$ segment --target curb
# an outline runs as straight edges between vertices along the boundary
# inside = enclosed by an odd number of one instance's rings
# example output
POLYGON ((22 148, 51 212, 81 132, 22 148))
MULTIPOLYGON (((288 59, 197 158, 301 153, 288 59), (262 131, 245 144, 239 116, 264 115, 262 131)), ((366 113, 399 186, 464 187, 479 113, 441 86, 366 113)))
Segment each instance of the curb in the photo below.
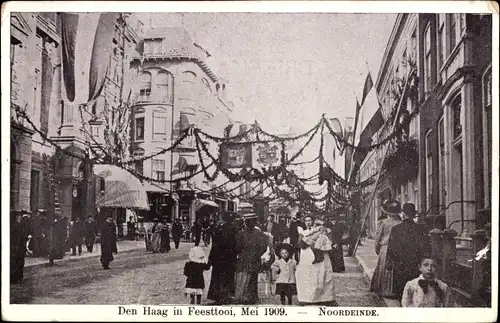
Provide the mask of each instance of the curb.
MULTIPOLYGON (((356 254, 354 258, 355 258, 357 262, 359 267, 361 268, 363 272, 364 278, 368 285, 370 285, 374 273, 374 269, 368 267, 367 265, 362 258, 357 255, 356 254)), ((379 297, 383 300, 387 307, 401 307, 400 303, 398 300, 385 298, 383 297, 379 297)))
MULTIPOLYGON (((68 256, 62 259, 56 259, 54 260, 54 264, 72 261, 74 261, 78 262, 87 259, 92 259, 97 258, 101 256, 100 252, 96 252, 96 253, 89 256, 81 257, 74 257, 70 258, 70 256, 68 256)), ((49 266, 49 260, 50 259, 46 258, 46 262, 40 263, 29 264, 25 264, 24 268, 32 268, 44 266, 49 266)), ((145 248, 141 248, 137 247, 139 248, 128 249, 123 251, 121 251, 117 254, 121 254, 130 252, 142 249, 146 249, 145 248)))

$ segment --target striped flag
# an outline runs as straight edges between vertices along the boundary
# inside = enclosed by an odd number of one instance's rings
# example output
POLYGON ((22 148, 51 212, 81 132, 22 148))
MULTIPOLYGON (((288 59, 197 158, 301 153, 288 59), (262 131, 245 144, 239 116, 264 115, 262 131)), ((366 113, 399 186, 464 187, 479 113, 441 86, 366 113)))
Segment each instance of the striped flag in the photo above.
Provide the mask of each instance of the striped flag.
POLYGON ((109 13, 101 13, 95 34, 95 37, 92 50, 92 55, 90 64, 89 87, 89 93, 88 102, 97 99, 100 95, 103 89, 107 72, 108 74, 109 60, 113 54, 112 51, 113 38, 115 31, 116 22, 118 15, 117 13, 107 12, 109 13))
POLYGON ((63 77, 67 98, 70 102, 73 102, 75 98, 75 54, 77 30, 78 28, 79 15, 70 13, 61 13, 61 22, 62 44, 62 55, 63 77))
POLYGON ((366 79, 363 90, 363 93, 361 102, 361 106, 363 106, 365 100, 370 91, 373 87, 373 83, 372 79, 371 74, 369 71, 366 79))

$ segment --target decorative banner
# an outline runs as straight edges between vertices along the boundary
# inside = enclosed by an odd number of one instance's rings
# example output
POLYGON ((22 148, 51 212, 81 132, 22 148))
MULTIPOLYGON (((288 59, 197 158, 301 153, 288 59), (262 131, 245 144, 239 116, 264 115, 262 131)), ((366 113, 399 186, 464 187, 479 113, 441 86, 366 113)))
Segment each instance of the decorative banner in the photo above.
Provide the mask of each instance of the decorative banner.
POLYGON ((277 142, 269 143, 254 143, 252 146, 252 164, 253 168, 263 168, 276 167, 281 165, 281 154, 283 149, 281 144, 277 142))
POLYGON ((224 143, 220 145, 220 152, 221 168, 225 169, 234 168, 244 168, 252 166, 252 144, 248 143, 224 143))

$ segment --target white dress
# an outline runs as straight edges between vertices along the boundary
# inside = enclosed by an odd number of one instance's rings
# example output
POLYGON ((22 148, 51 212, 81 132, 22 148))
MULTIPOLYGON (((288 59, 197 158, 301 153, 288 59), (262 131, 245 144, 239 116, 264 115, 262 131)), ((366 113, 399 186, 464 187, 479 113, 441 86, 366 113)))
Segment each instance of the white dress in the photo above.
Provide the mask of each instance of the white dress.
MULTIPOLYGON (((324 260, 318 263, 312 264, 315 258, 312 249, 309 247, 305 249, 302 249, 299 263, 296 270, 296 281, 298 301, 302 303, 308 303, 331 302, 335 301, 335 295, 334 274, 330 259, 328 252, 323 252, 324 256, 324 260)), ((303 234, 307 234, 307 230, 305 230, 303 234)))

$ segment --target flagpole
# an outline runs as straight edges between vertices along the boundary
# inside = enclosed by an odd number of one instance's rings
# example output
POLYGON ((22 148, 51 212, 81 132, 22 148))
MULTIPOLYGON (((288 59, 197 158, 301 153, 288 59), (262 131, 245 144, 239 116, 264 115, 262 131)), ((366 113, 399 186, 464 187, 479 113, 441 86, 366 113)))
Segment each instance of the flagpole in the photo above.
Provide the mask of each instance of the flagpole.
MULTIPOLYGON (((384 151, 383 156, 380 167, 369 202, 368 206, 365 213, 357 239, 353 250, 352 255, 353 256, 355 255, 360 241, 361 233, 365 226, 377 191, 377 187, 380 180, 383 166, 387 157, 387 153, 389 149, 389 144, 384 145, 384 151)), ((391 134, 395 129, 396 125, 398 121, 398 117, 401 111, 402 103, 407 91, 409 77, 412 72, 411 70, 406 79, 404 89, 398 104, 397 112, 393 121, 391 129, 391 134)), ((385 127, 388 121, 387 119, 383 126, 385 127)), ((380 142, 380 138, 378 141, 380 142)))

